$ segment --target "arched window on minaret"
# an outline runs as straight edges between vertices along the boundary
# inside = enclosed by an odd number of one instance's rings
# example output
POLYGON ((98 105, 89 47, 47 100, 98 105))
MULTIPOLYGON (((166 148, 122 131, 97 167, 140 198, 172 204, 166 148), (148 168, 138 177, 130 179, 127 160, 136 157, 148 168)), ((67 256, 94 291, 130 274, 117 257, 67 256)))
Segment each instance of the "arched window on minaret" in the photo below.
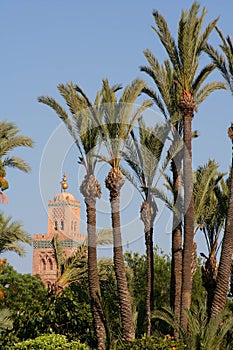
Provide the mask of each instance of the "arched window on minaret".
POLYGON ((41 267, 41 270, 44 270, 45 272, 46 268, 46 262, 44 258, 42 258, 40 263, 41 267))
POLYGON ((65 221, 61 220, 61 230, 64 230, 64 222, 65 221))
POLYGON ((57 230, 58 228, 58 224, 56 220, 54 223, 54 229, 57 230))
POLYGON ((77 226, 77 222, 75 220, 74 222, 74 230, 76 233, 77 226))
POLYGON ((49 258, 48 261, 49 269, 52 270, 53 270, 53 263, 51 258, 49 258))
POLYGON ((72 232, 74 228, 73 225, 73 219, 71 222, 71 230, 72 232))

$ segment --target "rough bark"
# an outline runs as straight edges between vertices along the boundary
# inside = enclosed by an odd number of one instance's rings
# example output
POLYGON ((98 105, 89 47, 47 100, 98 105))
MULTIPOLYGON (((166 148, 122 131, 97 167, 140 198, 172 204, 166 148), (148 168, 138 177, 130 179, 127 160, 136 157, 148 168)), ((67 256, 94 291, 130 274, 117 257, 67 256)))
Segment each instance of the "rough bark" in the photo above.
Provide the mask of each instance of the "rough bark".
POLYGON ((217 261, 215 257, 215 252, 211 252, 211 253, 207 259, 204 266, 202 268, 202 278, 203 284, 207 292, 207 308, 208 318, 212 317, 211 316, 211 308, 213 303, 214 291, 215 293, 217 275, 218 267, 217 261))
POLYGON ((178 319, 180 319, 181 301, 182 274, 182 220, 181 215, 182 211, 181 202, 181 155, 180 153, 172 160, 171 169, 172 167, 174 191, 175 189, 174 197, 175 209, 173 213, 173 219, 172 242, 172 253, 171 276, 170 301, 170 305, 174 313, 178 319))
POLYGON ((184 239, 183 250, 182 273, 181 305, 181 323, 185 329, 187 329, 188 323, 186 314, 184 309, 189 309, 191 303, 192 281, 193 242, 194 234, 194 210, 193 187, 192 157, 192 122, 194 107, 192 99, 190 95, 186 95, 180 106, 183 115, 184 139, 184 159, 183 163, 184 173, 184 239))
POLYGON ((81 191, 85 198, 87 221, 88 245, 88 275, 89 289, 91 301, 91 307, 94 321, 94 325, 97 342, 97 350, 105 350, 106 334, 106 326, 104 314, 101 303, 101 297, 100 286, 99 282, 97 261, 96 242, 96 197, 100 197, 100 187, 95 178, 93 174, 89 176, 86 176, 80 188, 81 191))
POLYGON ((152 285, 152 273, 153 256, 151 246, 151 242, 152 240, 151 235, 153 231, 151 233, 151 218, 150 207, 149 205, 146 201, 142 203, 141 210, 141 220, 143 221, 144 225, 145 243, 146 247, 147 269, 147 276, 146 281, 147 279, 146 288, 146 298, 145 302, 146 316, 146 325, 147 323, 146 334, 148 338, 151 334, 151 313, 152 285))
POLYGON ((216 284, 216 288, 214 294, 213 301, 211 309, 211 317, 215 317, 220 312, 224 309, 225 304, 229 286, 229 282, 231 270, 232 257, 233 251, 233 172, 231 168, 231 176, 229 194, 228 206, 228 210, 224 235, 223 240, 217 278, 216 284))
POLYGON ((109 189, 110 193, 111 215, 112 221, 114 248, 113 247, 114 259, 114 268, 116 277, 118 294, 120 303, 120 311, 122 327, 122 333, 123 341, 128 342, 132 341, 135 337, 135 333, 134 329, 132 311, 130 294, 129 293, 124 261, 122 246, 122 241, 120 225, 120 190, 124 183, 124 179, 122 174, 119 169, 113 169, 109 173, 105 181, 106 187, 109 189))

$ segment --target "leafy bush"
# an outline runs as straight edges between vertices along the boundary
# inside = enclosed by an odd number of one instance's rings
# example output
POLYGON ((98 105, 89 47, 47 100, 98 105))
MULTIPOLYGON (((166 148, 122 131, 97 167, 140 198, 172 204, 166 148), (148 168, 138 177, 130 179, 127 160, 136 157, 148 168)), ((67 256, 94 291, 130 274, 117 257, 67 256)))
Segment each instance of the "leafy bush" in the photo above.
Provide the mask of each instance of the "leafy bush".
POLYGON ((123 344, 119 347, 116 348, 119 350, 182 350, 186 349, 184 344, 180 342, 175 340, 169 336, 163 337, 165 338, 157 337, 148 337, 144 336, 140 339, 137 339, 132 342, 128 344, 123 344))
POLYGON ((34 339, 30 339, 16 344, 12 347, 11 346, 11 350, 64 350, 68 349, 77 350, 86 350, 90 349, 84 344, 82 344, 78 341, 74 341, 68 342, 66 336, 57 334, 52 334, 50 335, 43 335, 38 337, 34 339))

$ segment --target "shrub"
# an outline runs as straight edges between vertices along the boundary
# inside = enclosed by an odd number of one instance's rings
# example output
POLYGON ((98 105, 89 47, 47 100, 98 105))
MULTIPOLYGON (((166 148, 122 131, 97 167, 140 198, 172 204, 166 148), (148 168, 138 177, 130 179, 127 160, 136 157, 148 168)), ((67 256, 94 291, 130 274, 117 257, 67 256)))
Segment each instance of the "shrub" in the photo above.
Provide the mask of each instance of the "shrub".
POLYGON ((80 343, 80 341, 75 341, 67 342, 67 340, 66 336, 57 334, 52 334, 48 335, 43 335, 38 337, 34 339, 25 340, 25 341, 15 344, 11 349, 12 350, 65 350, 69 349, 76 350, 86 350, 90 349, 84 344, 80 343))
POLYGON ((116 348, 119 350, 184 350, 186 346, 182 343, 173 339, 173 338, 169 336, 165 336, 164 338, 160 337, 152 337, 154 336, 148 337, 144 336, 140 339, 137 339, 130 343, 126 344, 122 344, 122 345, 116 348))

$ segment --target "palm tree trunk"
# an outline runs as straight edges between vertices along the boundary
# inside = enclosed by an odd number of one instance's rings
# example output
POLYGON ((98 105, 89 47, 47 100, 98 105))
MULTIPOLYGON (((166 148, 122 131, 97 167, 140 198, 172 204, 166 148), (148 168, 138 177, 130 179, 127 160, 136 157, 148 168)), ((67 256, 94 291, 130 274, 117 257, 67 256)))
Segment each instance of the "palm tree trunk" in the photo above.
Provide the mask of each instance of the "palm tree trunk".
POLYGON ((123 253, 122 244, 122 239, 120 225, 120 190, 124 183, 124 179, 122 174, 118 168, 112 168, 107 177, 105 181, 106 185, 110 192, 111 215, 113 232, 113 236, 114 246, 113 250, 114 256, 114 268, 116 276, 118 294, 120 303, 120 310, 122 326, 122 333, 123 341, 128 342, 132 341, 135 337, 135 333, 134 329, 131 302, 126 275, 123 253))
POLYGON ((205 263, 205 264, 202 268, 202 278, 203 284, 207 292, 207 309, 208 317, 210 320, 211 314, 211 309, 213 302, 214 295, 216 286, 217 272, 217 261, 215 257, 215 254, 210 254, 205 263))
MULTIPOLYGON (((222 245, 221 255, 219 265, 215 291, 212 304, 211 311, 211 317, 215 317, 219 312, 223 310, 226 302, 226 299, 229 286, 229 282, 231 270, 232 259, 233 249, 233 172, 231 167, 231 176, 229 193, 228 210, 224 235, 222 245)), ((232 159, 232 166, 233 164, 233 157, 232 159)))
MULTIPOLYGON (((152 281, 154 281, 154 279, 152 279, 152 275, 153 253, 153 240, 151 236, 152 233, 153 235, 153 230, 151 230, 151 220, 150 207, 147 201, 142 202, 141 211, 141 220, 143 221, 144 225, 145 242, 146 248, 147 270, 147 276, 146 281, 147 279, 146 288, 146 298, 145 302, 146 316, 146 326, 147 324, 146 333, 146 334, 148 338, 151 334, 151 318, 152 296, 152 281)), ((154 270, 153 273, 154 275, 154 270)))
POLYGON ((152 275, 151 268, 152 257, 151 254, 151 248, 150 229, 148 230, 146 230, 145 234, 146 246, 147 266, 147 277, 146 304, 146 318, 147 328, 146 333, 147 337, 150 337, 151 333, 151 291, 152 287, 151 280, 152 275))
POLYGON ((100 287, 98 275, 97 259, 96 244, 96 199, 89 199, 85 201, 86 205, 87 220, 88 242, 88 271, 89 289, 91 300, 91 306, 94 320, 94 324, 97 341, 97 349, 101 350, 105 350, 105 340, 106 336, 104 320, 104 314, 102 309, 100 287))
POLYGON ((120 227, 120 214, 119 210, 120 202, 120 197, 118 196, 111 199, 111 211, 114 242, 114 265, 117 283, 117 286, 120 303, 120 309, 123 331, 123 340, 127 342, 131 341, 135 338, 135 334, 133 325, 133 321, 131 303, 125 269, 123 253, 122 246, 122 241, 120 227))
POLYGON ((153 235, 154 231, 153 228, 154 220, 152 219, 150 230, 150 262, 151 268, 150 266, 151 272, 151 294, 150 298, 151 310, 152 312, 154 309, 154 297, 155 299, 154 293, 155 295, 154 288, 154 248, 153 235))
POLYGON ((173 176, 173 182, 175 191, 174 196, 174 202, 176 209, 173 214, 173 219, 172 242, 172 252, 171 275, 170 301, 170 305, 174 313, 178 319, 180 319, 181 305, 181 299, 182 277, 182 239, 181 206, 181 157, 179 153, 172 161, 171 165, 173 176))
POLYGON ((185 313, 185 308, 189 309, 191 303, 192 281, 192 263, 193 249, 194 227, 194 211, 193 188, 193 183, 192 160, 192 126, 193 108, 186 108, 183 112, 184 140, 184 211, 184 234, 183 255, 182 278, 181 301, 181 323, 186 330, 187 328, 187 317, 185 313))

